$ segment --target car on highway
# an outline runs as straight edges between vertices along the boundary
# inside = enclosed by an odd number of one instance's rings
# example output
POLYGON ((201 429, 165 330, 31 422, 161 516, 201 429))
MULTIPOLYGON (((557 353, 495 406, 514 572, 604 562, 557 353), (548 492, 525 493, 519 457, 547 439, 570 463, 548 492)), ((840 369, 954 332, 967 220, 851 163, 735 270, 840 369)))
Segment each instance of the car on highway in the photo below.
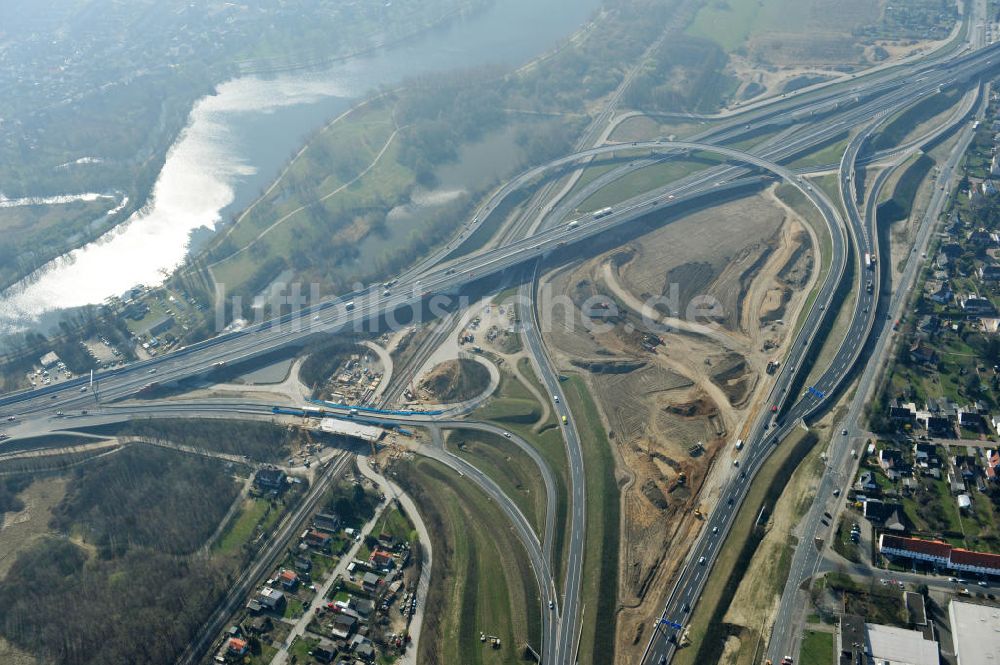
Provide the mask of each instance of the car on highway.
POLYGON ((555 605, 553 600, 549 600, 548 605, 549 609, 554 609, 555 605))
POLYGON ((698 561, 699 565, 705 565, 706 563, 706 557, 702 556, 703 557, 700 557, 698 561))
POLYGON ((564 425, 568 423, 568 420, 566 415, 563 415, 562 418, 562 422, 564 425))
POLYGON ((714 526, 712 529, 712 533, 715 534, 717 534, 719 530, 718 526, 714 526))
POLYGON ((840 496, 841 492, 840 488, 835 488, 833 491, 833 496, 838 497, 840 496))
POLYGON ((848 431, 845 427, 845 429, 842 429, 842 435, 846 436, 847 434, 848 436, 848 431))
POLYGON ((503 436, 509 439, 513 436, 512 435, 509 431, 504 431, 503 434, 503 436))
POLYGON ((772 405, 771 407, 771 411, 772 413, 776 413, 778 410, 778 406, 776 405, 772 405))
POLYGON ((560 401, 558 395, 553 395, 553 399, 555 403, 559 403, 560 401))

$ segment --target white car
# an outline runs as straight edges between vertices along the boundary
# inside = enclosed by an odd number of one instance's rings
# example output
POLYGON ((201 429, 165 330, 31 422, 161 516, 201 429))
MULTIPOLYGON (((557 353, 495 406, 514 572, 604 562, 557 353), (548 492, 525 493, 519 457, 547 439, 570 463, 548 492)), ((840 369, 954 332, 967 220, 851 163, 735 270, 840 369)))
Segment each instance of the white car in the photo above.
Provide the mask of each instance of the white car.
POLYGON ((698 561, 699 565, 705 565, 706 563, 706 557, 702 556, 703 557, 700 557, 698 561))
POLYGON ((503 434, 503 436, 509 439, 512 437, 511 433, 507 431, 506 430, 503 434))

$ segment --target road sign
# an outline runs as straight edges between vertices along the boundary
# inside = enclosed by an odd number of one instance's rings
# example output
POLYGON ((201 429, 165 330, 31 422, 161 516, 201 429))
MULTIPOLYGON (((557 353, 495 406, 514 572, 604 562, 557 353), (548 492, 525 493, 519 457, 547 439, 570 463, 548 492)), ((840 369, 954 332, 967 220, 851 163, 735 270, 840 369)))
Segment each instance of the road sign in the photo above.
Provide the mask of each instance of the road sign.
POLYGON ((676 623, 669 620, 665 618, 661 618, 660 623, 663 625, 679 630, 683 628, 682 624, 676 623))
POLYGON ((814 387, 808 387, 808 393, 814 396, 819 399, 825 398, 825 394, 814 387))

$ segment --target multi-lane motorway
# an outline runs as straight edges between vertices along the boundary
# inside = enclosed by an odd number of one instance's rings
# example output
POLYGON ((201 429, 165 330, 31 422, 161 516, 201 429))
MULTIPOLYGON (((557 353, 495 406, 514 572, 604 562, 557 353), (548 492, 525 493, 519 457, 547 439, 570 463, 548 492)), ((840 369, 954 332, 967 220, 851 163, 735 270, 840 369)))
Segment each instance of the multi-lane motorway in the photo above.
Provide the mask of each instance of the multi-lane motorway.
MULTIPOLYGON (((401 309, 418 309, 429 297, 460 293, 464 286, 660 211, 741 186, 748 175, 765 172, 794 186, 820 211, 829 228, 832 242, 829 272, 803 322, 772 388, 770 403, 778 410, 760 414, 751 430, 739 471, 735 471, 680 575, 664 611, 664 618, 681 623, 696 599, 750 481, 774 447, 800 421, 826 408, 826 397, 838 389, 856 361, 874 321, 879 278, 860 261, 865 252, 877 256, 874 233, 853 204, 855 166, 870 130, 853 135, 840 168, 847 220, 825 194, 781 164, 861 125, 875 123, 945 87, 973 85, 992 68, 997 46, 890 68, 845 84, 777 100, 736 115, 685 142, 658 141, 606 146, 585 150, 531 170, 508 183, 483 205, 458 238, 430 261, 404 275, 388 291, 380 285, 148 361, 100 373, 93 388, 85 378, 0 398, 0 415, 16 417, 7 430, 16 435, 55 429, 63 422, 58 414, 94 410, 96 394, 105 403, 133 396, 150 382, 166 383, 213 371, 220 363, 232 363, 307 340, 311 335, 347 330, 364 322, 388 318, 401 309), (594 157, 630 152, 658 160, 691 151, 709 151, 723 156, 728 162, 618 205, 606 216, 550 227, 496 248, 448 259, 448 255, 484 221, 508 194, 594 157), (852 251, 859 279, 855 311, 845 341, 829 365, 805 396, 792 395, 805 361, 823 340, 818 338, 852 251), (753 154, 719 145, 756 132, 779 131, 753 154)), ((573 426, 565 429, 570 466, 571 506, 567 578, 558 621, 545 621, 543 653, 546 662, 572 662, 578 630, 583 547, 585 539, 583 460, 573 426)), ((529 326, 525 336, 547 388, 555 396, 560 390, 536 326, 529 326)), ((670 630, 656 631, 647 651, 647 663, 669 659, 674 647, 670 630)), ((553 588, 547 562, 535 562, 541 587, 553 588)))

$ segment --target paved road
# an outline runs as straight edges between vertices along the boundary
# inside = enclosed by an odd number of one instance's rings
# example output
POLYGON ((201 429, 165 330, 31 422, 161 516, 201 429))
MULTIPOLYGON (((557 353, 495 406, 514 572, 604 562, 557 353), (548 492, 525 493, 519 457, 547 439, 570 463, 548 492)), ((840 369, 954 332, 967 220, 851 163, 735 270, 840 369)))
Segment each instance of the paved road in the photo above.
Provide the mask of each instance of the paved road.
MULTIPOLYGON (((289 344, 300 343, 319 332, 333 332, 420 302, 429 294, 459 291, 466 284, 542 256, 567 244, 579 242, 654 212, 733 187, 732 180, 745 174, 745 167, 726 166, 718 170, 722 177, 670 186, 650 197, 618 205, 608 217, 550 229, 507 245, 424 271, 392 288, 390 295, 383 295, 381 285, 246 330, 219 337, 159 358, 99 374, 96 394, 106 401, 131 396, 153 381, 162 383, 209 372, 220 363, 233 363, 289 344)), ((995 46, 980 51, 889 70, 846 89, 837 88, 804 101, 784 100, 754 111, 737 121, 709 130, 713 142, 733 139, 750 130, 806 123, 760 156, 696 142, 635 144, 631 146, 609 146, 580 153, 532 171, 511 183, 523 184, 544 176, 553 168, 571 167, 574 162, 632 147, 638 150, 710 150, 776 174, 794 184, 819 207, 828 221, 837 219, 835 209, 821 196, 771 159, 789 159, 873 117, 888 108, 900 108, 947 85, 963 85, 992 67, 995 46)), ((742 497, 748 479, 765 460, 769 447, 787 433, 798 418, 807 417, 823 407, 821 394, 837 388, 863 332, 851 337, 829 371, 816 383, 819 393, 793 403, 785 392, 792 386, 801 360, 816 340, 812 339, 832 292, 824 288, 793 347, 786 368, 779 376, 773 394, 780 424, 772 429, 766 413, 758 420, 742 466, 746 475, 734 475, 726 491, 732 502, 711 517, 724 535, 737 499, 742 497)), ((95 398, 82 378, 64 384, 0 398, 0 409, 50 427, 55 410, 94 408, 95 398)), ((688 586, 685 598, 696 599, 703 573, 692 566, 687 567, 695 586, 688 586)), ((571 653, 573 636, 564 630, 557 641, 563 658, 571 653)), ((695 549, 713 555, 716 540, 709 537, 695 549)), ((577 599, 566 597, 563 613, 575 616, 577 599)), ((858 243, 864 238, 864 231, 851 222, 848 229, 858 243)), ((833 248, 837 265, 846 255, 845 247, 833 248)), ((571 544, 582 548, 582 534, 571 532, 571 544)), ((580 575, 578 565, 570 567, 569 575, 580 575)), ((833 232, 837 238, 843 227, 839 224, 833 232)), ((573 504, 583 506, 582 496, 573 504)))
MULTIPOLYGON (((878 256, 877 238, 871 228, 857 211, 854 180, 857 158, 868 137, 900 107, 888 107, 876 111, 867 130, 857 133, 849 143, 839 169, 842 201, 848 213, 848 229, 856 251, 857 297, 851 322, 843 343, 820 378, 797 401, 789 400, 786 391, 790 384, 783 384, 780 377, 772 401, 777 414, 770 426, 765 418, 759 418, 747 441, 741 462, 742 470, 735 473, 723 490, 717 510, 707 519, 705 528, 679 575, 661 616, 661 627, 653 633, 643 661, 650 663, 666 662, 672 657, 680 630, 670 627, 671 623, 683 626, 707 579, 706 570, 711 568, 753 476, 769 456, 773 446, 779 444, 797 423, 819 415, 833 400, 826 399, 840 388, 862 353, 875 320, 879 278, 877 265, 865 265, 864 254, 878 256)), ((805 537, 803 546, 797 549, 800 559, 793 563, 792 576, 805 567, 816 552, 809 537, 805 537)), ((802 338, 800 334, 785 362, 793 375, 804 357, 803 353, 796 353, 802 338)), ((785 655, 775 640, 770 645, 772 661, 785 655)), ((826 301, 818 298, 819 308, 814 308, 810 315, 816 315, 826 301)), ((904 97, 903 106, 914 101, 904 97)), ((810 344, 807 337, 801 344, 806 347, 810 344)))
MULTIPOLYGON (((882 368, 886 365, 895 335, 891 324, 902 317, 923 262, 920 258, 928 247, 934 226, 952 190, 960 162, 968 148, 974 133, 971 126, 965 126, 957 144, 940 170, 928 207, 921 221, 914 247, 891 301, 879 313, 880 320, 871 354, 871 360, 862 372, 847 415, 836 430, 847 430, 848 435, 836 437, 828 451, 828 460, 814 501, 802 522, 801 544, 794 553, 789 577, 781 598, 767 654, 775 661, 785 655, 797 656, 801 637, 800 627, 795 618, 802 615, 802 608, 807 599, 798 591, 801 582, 815 575, 822 562, 821 551, 811 544, 817 536, 829 542, 837 522, 831 518, 829 527, 823 526, 819 518, 824 511, 836 515, 843 511, 845 497, 836 498, 831 495, 834 488, 846 490, 856 471, 857 462, 851 452, 865 446, 865 432, 860 426, 863 410, 871 397, 882 368)), ((867 219, 873 220, 873 203, 878 197, 877 186, 870 195, 867 219)), ((988 94, 983 93, 976 116, 983 117, 988 94)))

